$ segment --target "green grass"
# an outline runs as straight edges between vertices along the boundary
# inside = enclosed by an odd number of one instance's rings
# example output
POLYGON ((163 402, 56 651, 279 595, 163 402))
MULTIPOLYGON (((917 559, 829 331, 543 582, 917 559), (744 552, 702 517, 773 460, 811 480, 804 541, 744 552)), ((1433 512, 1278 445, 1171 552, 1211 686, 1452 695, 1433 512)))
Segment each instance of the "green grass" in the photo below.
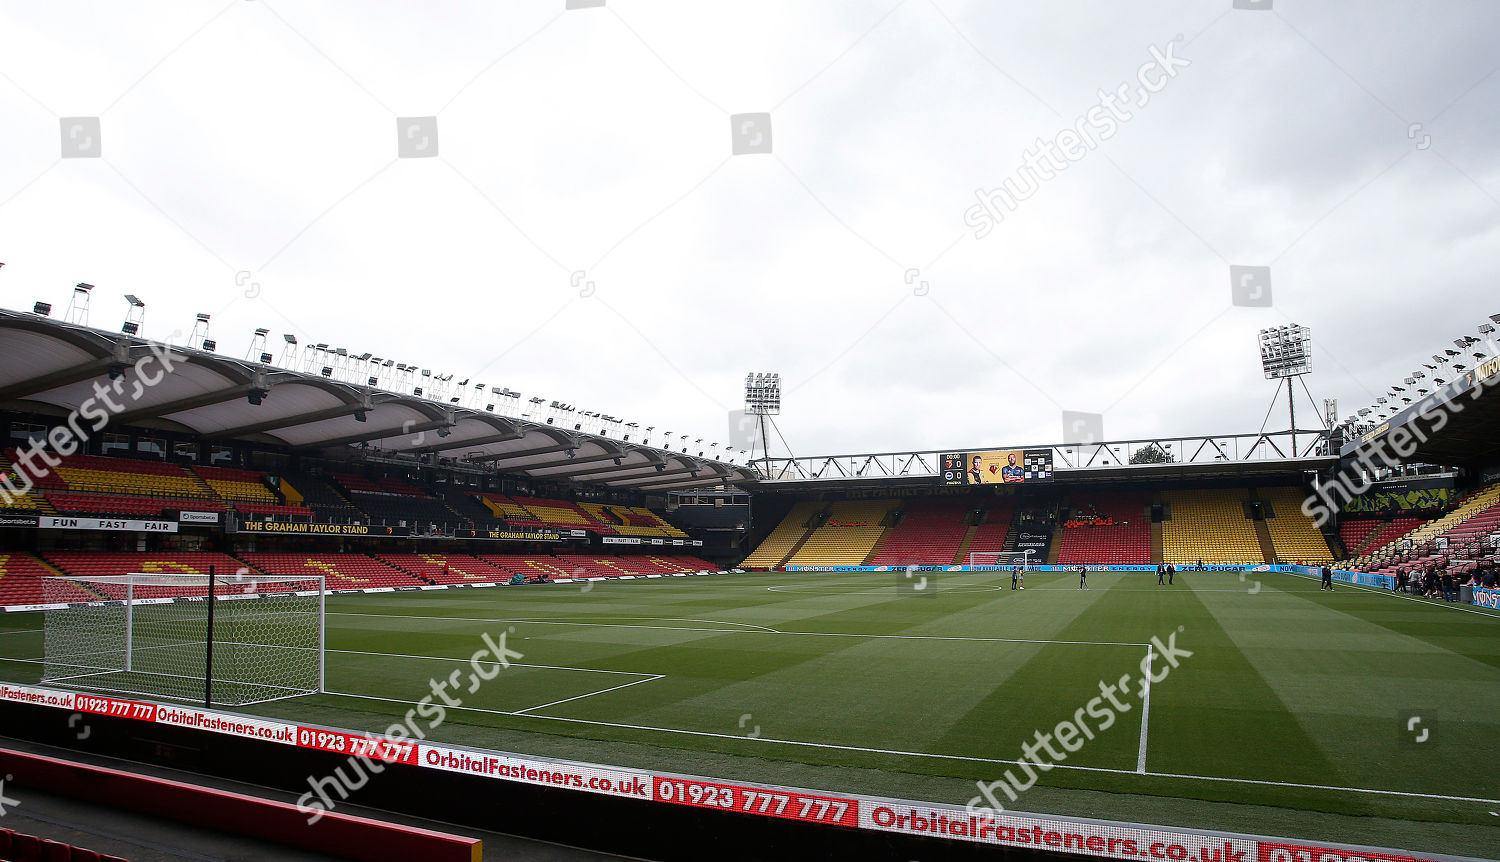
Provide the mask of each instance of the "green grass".
MULTIPOLYGON (((1184 574, 1168 589, 1147 574, 1092 575, 1085 593, 1072 575, 1032 575, 1023 593, 995 573, 939 574, 933 591, 898 589, 895 574, 774 574, 330 598, 327 694, 253 707, 264 715, 373 731, 383 729, 431 690, 431 682, 462 668, 461 709, 451 709, 433 738, 490 748, 694 774, 964 804, 980 781, 998 780, 1036 730, 1050 730, 1099 695, 1099 682, 1136 677, 1152 636, 1193 652, 1151 689, 1143 773, 1140 698, 1124 698, 1132 706, 1013 805, 1017 809, 1483 856, 1500 846, 1500 748, 1500 615, 1348 587, 1321 593, 1315 581, 1286 575, 1184 574), (468 657, 484 647, 484 632, 525 656, 472 693, 467 691, 468 657), (1419 714, 1429 737, 1419 744, 1404 722, 1419 714)), ((34 659, 40 650, 39 617, 28 614, 0 618, 0 655, 34 659)), ((0 659, 0 673, 17 683, 35 680, 37 665, 0 659)))

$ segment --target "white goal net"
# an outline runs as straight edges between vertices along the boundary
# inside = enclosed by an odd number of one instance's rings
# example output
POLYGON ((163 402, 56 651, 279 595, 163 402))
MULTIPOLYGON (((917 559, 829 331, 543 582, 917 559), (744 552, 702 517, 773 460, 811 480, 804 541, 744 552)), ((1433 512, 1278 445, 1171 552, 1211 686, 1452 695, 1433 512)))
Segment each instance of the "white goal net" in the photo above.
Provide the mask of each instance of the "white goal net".
POLYGON ((1019 569, 1023 571, 1030 570, 1033 566, 1033 552, 1029 550, 1016 552, 996 551, 974 551, 969 554, 969 565, 971 569, 982 568, 1019 569))
POLYGON ((231 575, 155 574, 52 576, 44 578, 45 603, 67 603, 44 612, 44 682, 64 683, 71 687, 214 705, 239 706, 318 692, 323 689, 324 625, 324 585, 322 577, 293 578, 241 573, 231 575))

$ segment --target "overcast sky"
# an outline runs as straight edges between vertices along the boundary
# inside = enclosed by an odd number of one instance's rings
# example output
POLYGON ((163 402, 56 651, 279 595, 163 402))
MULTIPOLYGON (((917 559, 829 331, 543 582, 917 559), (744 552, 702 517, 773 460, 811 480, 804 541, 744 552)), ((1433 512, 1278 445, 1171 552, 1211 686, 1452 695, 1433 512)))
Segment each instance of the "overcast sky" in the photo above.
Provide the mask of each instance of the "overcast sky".
POLYGON ((221 354, 243 356, 255 327, 284 332, 722 442, 747 371, 780 371, 787 387, 779 426, 797 455, 1060 442, 1063 410, 1101 414, 1106 438, 1256 432, 1274 394, 1259 369, 1256 330, 1297 321, 1313 328, 1312 393, 1353 412, 1500 308, 1500 3, 1271 0, 1028 3, 951 0, 518 0, 491 4, 201 0, 189 3, 0 3, 0 305, 26 311, 39 298, 63 307, 75 281, 96 284, 91 324, 117 331, 132 292, 147 302, 145 335, 182 342, 196 312, 210 313, 221 354), (1270 267, 1270 306, 1235 305, 1230 266, 1270 267), (1034 153, 1039 141, 1054 148, 1055 171, 1034 153))

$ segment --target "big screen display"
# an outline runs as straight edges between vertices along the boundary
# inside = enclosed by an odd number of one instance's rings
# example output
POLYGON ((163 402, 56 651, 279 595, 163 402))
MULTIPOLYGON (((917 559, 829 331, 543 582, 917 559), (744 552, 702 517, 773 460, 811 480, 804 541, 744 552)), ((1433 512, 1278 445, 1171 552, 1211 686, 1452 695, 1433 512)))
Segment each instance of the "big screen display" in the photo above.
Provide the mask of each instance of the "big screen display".
POLYGON ((943 482, 952 485, 972 485, 1050 482, 1053 478, 1052 452, 1047 449, 1017 449, 945 454, 941 456, 943 482))

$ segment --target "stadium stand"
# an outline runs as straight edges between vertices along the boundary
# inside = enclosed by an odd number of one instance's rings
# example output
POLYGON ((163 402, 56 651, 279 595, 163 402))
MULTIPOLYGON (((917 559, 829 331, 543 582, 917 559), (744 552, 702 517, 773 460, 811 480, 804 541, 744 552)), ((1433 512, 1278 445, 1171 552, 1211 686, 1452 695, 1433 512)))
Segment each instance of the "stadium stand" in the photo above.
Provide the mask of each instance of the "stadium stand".
POLYGON ((1489 537, 1500 532, 1500 484, 1491 484, 1463 497, 1453 511, 1434 519, 1383 545, 1377 551, 1346 561, 1343 565, 1358 571, 1394 576, 1399 568, 1407 571, 1435 566, 1444 567, 1461 577, 1466 577, 1484 563, 1493 564, 1497 556, 1489 537))
POLYGON ((225 500, 237 503, 252 503, 274 505, 282 502, 269 488, 265 483, 265 474, 257 471, 201 466, 195 466, 190 468, 216 495, 225 500))
POLYGON ((880 549, 869 561, 873 565, 951 565, 968 530, 967 517, 974 508, 974 502, 967 498, 945 498, 923 499, 914 498, 903 502, 899 520, 880 549))
POLYGON ((282 577, 324 576, 327 590, 419 586, 423 583, 412 576, 374 558, 357 554, 317 554, 252 552, 241 555, 247 564, 265 573, 282 577))
POLYGON ((828 518, 808 536, 801 548, 788 559, 786 565, 861 565, 868 558, 887 529, 884 522, 894 507, 896 502, 890 499, 867 501, 843 501, 832 504, 828 518))
POLYGON ((333 523, 365 522, 366 516, 330 484, 320 478, 304 474, 294 474, 282 478, 281 491, 288 500, 300 499, 306 507, 312 510, 316 519, 333 523))
POLYGON ((227 508, 223 501, 200 498, 139 497, 115 494, 80 493, 68 491, 51 491, 45 496, 58 513, 102 514, 141 517, 160 517, 165 510, 191 510, 221 512, 227 508))
MULTIPOLYGON (((20 553, 2 553, 0 557, 0 605, 38 604, 47 600, 44 595, 43 578, 60 573, 32 555, 20 553)), ((88 601, 97 600, 102 597, 74 586, 54 588, 53 600, 72 601, 88 601)))
MULTIPOLYGON (((1006 544, 1016 515, 1016 505, 1015 498, 1003 498, 993 501, 983 515, 980 523, 975 527, 971 541, 960 552, 962 558, 954 560, 959 564, 968 564, 968 554, 975 552, 990 552, 1007 550, 1006 544)), ((1033 563, 1040 563, 1044 561, 1034 559, 1033 563)))
MULTIPOLYGON (((89 492, 97 494, 114 494, 182 498, 215 498, 213 490, 199 478, 178 465, 159 462, 76 454, 60 458, 60 463, 47 474, 37 477, 37 485, 43 488, 89 492)), ((15 450, 7 450, 7 458, 14 458, 15 450)))
POLYGON ((1375 523, 1374 527, 1357 546, 1350 544, 1346 538, 1346 547, 1353 556, 1361 556, 1371 549, 1380 548, 1405 536, 1423 523, 1422 519, 1413 517, 1399 517, 1386 522, 1347 522, 1352 524, 1375 523))
POLYGON ((561 560, 546 554, 479 554, 477 558, 512 575, 519 574, 529 579, 540 575, 550 579, 575 577, 574 568, 566 567, 561 560))
POLYGON ((1149 510, 1151 498, 1147 492, 1101 491, 1071 501, 1072 514, 1068 522, 1064 523, 1059 542, 1058 564, 1149 564, 1153 558, 1149 510))
MULTIPOLYGON (((79 576, 115 576, 135 573, 207 575, 212 567, 215 576, 230 576, 247 567, 244 563, 226 554, 213 552, 95 552, 55 551, 42 554, 45 560, 65 574, 79 576)), ((207 595, 206 585, 190 587, 141 587, 138 593, 146 597, 176 595, 207 595)), ((95 586, 94 588, 114 598, 124 598, 124 589, 111 586, 95 586)))
POLYGON ((543 525, 563 529, 583 529, 592 530, 605 534, 615 534, 614 528, 593 518, 576 504, 570 502, 522 496, 512 496, 512 502, 522 507, 543 525))
POLYGON ((1301 509, 1308 494, 1295 486, 1257 489, 1257 496, 1270 505, 1272 517, 1266 518, 1266 526, 1278 559, 1284 562, 1319 564, 1333 562, 1334 555, 1320 529, 1301 509))
POLYGON ((504 529, 509 526, 505 520, 496 516, 492 509, 484 505, 468 493, 450 493, 442 496, 443 503, 465 521, 471 523, 478 529, 504 529))
POLYGON ((814 500, 795 503, 782 520, 741 564, 745 567, 756 568, 769 568, 778 566, 808 534, 811 521, 826 505, 814 500))
POLYGON ((417 554, 379 554, 376 559, 422 581, 438 584, 447 584, 473 582, 501 582, 509 579, 514 573, 468 554, 421 553, 417 554))
POLYGON ((655 514, 643 508, 583 502, 577 505, 589 516, 598 523, 609 525, 618 535, 653 537, 669 537, 680 538, 687 535, 680 530, 668 524, 655 514))
POLYGON ((609 556, 578 554, 557 554, 557 559, 571 572, 573 577, 618 577, 624 575, 639 576, 683 573, 716 569, 704 561, 691 558, 692 562, 683 562, 681 558, 671 558, 651 555, 633 556, 609 556))
POLYGON ((1163 562, 1179 565, 1194 563, 1198 560, 1222 564, 1258 564, 1267 562, 1252 521, 1245 516, 1244 503, 1248 498, 1248 489, 1191 489, 1162 492, 1162 499, 1170 508, 1170 519, 1162 522, 1163 562))

